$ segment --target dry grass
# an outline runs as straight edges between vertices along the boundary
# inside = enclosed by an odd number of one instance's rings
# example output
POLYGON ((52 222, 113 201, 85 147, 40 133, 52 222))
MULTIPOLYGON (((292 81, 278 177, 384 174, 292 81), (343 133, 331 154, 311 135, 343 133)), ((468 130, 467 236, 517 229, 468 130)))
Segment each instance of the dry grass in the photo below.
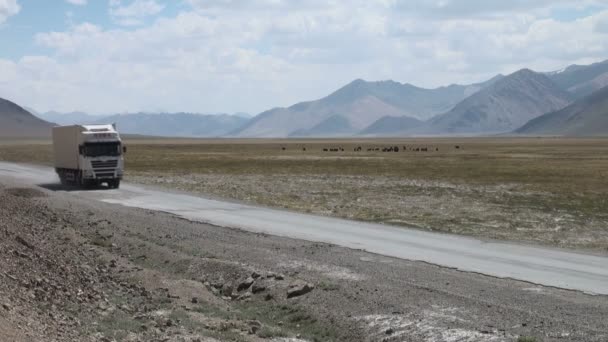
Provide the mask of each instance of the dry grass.
MULTIPOLYGON (((129 152, 127 158, 127 178, 132 181, 164 186, 305 212, 416 227, 433 230, 485 237, 600 250, 608 249, 608 139, 512 138, 482 138, 436 139, 337 140, 202 140, 186 139, 128 140, 129 152), (399 146, 400 152, 365 152, 369 147, 399 146), (345 152, 323 152, 323 148, 343 147, 345 152), (428 147, 429 152, 414 152, 408 148, 428 147), (364 152, 353 152, 356 146, 361 146, 364 152)), ((50 145, 38 142, 16 143, 0 143, 0 160, 22 161, 51 164, 50 145)))

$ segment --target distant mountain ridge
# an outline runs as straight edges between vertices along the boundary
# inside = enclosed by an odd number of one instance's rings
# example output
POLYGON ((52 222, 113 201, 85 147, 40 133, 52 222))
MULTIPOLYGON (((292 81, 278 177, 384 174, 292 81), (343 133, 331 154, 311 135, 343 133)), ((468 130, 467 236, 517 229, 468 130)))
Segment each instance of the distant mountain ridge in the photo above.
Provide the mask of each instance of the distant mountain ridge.
MULTIPOLYGON (((166 136, 205 137, 336 137, 359 136, 482 135, 511 132, 523 126, 529 121, 548 113, 554 113, 578 100, 582 100, 608 86, 608 61, 586 65, 572 65, 562 70, 545 73, 524 69, 507 76, 499 75, 485 82, 468 85, 453 85, 431 89, 425 89, 406 83, 391 81, 370 82, 358 79, 318 100, 297 103, 289 107, 271 109, 253 117, 245 113, 212 115, 184 113, 138 113, 107 116, 93 116, 80 112, 64 114, 53 112, 39 114, 44 119, 61 124, 117 122, 120 129, 126 133, 166 136)), ((29 120, 32 127, 38 127, 42 124, 29 120)))
POLYGON ((90 124, 95 123, 99 120, 105 116, 91 115, 83 112, 77 111, 66 113, 62 113, 55 111, 48 111, 50 112, 38 113, 33 113, 38 117, 47 121, 56 123, 59 125, 86 124, 90 124))
POLYGON ((500 75, 486 82, 470 85, 453 85, 432 89, 419 88, 410 84, 403 84, 392 81, 370 82, 358 79, 319 100, 298 103, 287 108, 275 108, 262 113, 257 116, 241 129, 233 132, 231 136, 252 137, 280 137, 310 135, 315 135, 320 131, 318 125, 325 126, 324 122, 333 117, 340 117, 343 121, 338 132, 325 131, 327 136, 355 135, 383 117, 400 117, 404 116, 421 118, 425 119, 434 115, 450 109, 460 101, 502 78, 500 75), (344 120, 348 121, 347 125, 344 120))
POLYGON ((545 75, 524 69, 505 77, 461 102, 450 111, 428 121, 423 128, 415 132, 425 134, 477 134, 500 133, 509 132, 521 126, 530 120, 545 113, 561 109, 569 104, 573 96, 560 88, 545 75))
POLYGON ((425 89, 392 81, 372 82, 356 80, 319 100, 298 103, 286 108, 274 108, 258 115, 242 128, 231 133, 235 137, 255 137, 324 136, 329 137, 367 135, 470 135, 504 133, 514 130, 535 117, 563 108, 573 101, 594 92, 608 84, 608 61, 585 66, 573 65, 562 70, 543 74, 525 68, 508 76, 499 75, 485 82, 466 86, 454 85, 432 89, 425 89), (406 118, 428 121, 423 124, 419 124, 406 118))
POLYGON ((538 117, 530 121, 515 131, 516 133, 530 135, 554 135, 577 136, 608 136, 608 86, 592 94, 575 102, 567 107, 555 112, 548 113, 538 117))
POLYGON ((249 119, 238 116, 225 114, 212 114, 174 113, 162 113, 158 114, 146 113, 137 113, 135 114, 121 114, 105 117, 98 120, 99 123, 103 122, 108 123, 116 123, 121 132, 126 133, 157 136, 192 137, 221 137, 238 128, 246 123, 249 119))
POLYGON ((417 119, 405 116, 397 117, 386 116, 378 120, 358 134, 368 136, 397 136, 416 129, 422 126, 424 122, 417 119))
POLYGON ((0 98, 0 137, 17 138, 27 138, 50 137, 52 128, 54 124, 38 118, 22 107, 10 101, 0 98))
POLYGON ((579 99, 589 95, 608 85, 608 60, 601 62, 588 65, 572 65, 562 70, 555 72, 547 73, 548 77, 563 89, 573 94, 574 98, 579 99))
POLYGON ((222 136, 246 123, 251 118, 245 113, 238 113, 233 115, 223 114, 166 113, 134 113, 110 115, 92 115, 82 112, 63 113, 52 111, 39 114, 41 117, 61 125, 84 124, 99 124, 116 123, 122 133, 156 136, 187 137, 217 137, 222 136))

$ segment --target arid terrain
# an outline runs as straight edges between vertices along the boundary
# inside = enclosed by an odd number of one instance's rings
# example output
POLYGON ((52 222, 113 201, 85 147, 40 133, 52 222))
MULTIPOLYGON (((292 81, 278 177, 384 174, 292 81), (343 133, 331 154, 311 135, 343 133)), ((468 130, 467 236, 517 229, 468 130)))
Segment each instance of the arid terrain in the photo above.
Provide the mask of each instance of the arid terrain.
MULTIPOLYGON (((608 139, 518 138, 337 140, 248 140, 130 139, 127 160, 127 181, 171 188, 250 203, 316 214, 487 238, 592 250, 604 253, 608 250, 608 169, 608 139), (400 152, 382 152, 382 148, 398 146, 400 152), (333 153, 323 149, 339 149, 333 153)), ((0 144, 0 160, 51 164, 50 146, 42 141, 13 141, 0 144)))
POLYGON ((608 337, 605 324, 608 311, 608 298, 464 272, 417 262, 395 259, 331 245, 276 237, 186 221, 169 214, 102 203, 60 188, 33 186, 5 177, 0 180, 0 301, 0 334, 4 341, 373 341, 582 341, 605 341, 608 337))

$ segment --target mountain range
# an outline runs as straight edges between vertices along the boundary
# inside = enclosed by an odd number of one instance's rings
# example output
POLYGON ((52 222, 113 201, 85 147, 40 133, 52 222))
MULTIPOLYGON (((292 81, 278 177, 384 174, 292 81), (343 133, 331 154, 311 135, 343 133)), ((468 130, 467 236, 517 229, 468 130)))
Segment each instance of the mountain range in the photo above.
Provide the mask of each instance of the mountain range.
POLYGON ((493 84, 462 101, 445 114, 437 116, 428 121, 422 128, 416 130, 416 133, 435 134, 487 134, 509 132, 522 126, 530 120, 548 112, 558 110, 568 105, 572 100, 572 95, 558 86, 546 76, 527 69, 523 69, 499 80, 493 84))
POLYGON ((0 98, 0 137, 19 138, 50 137, 51 133, 51 129, 54 125, 35 116, 20 106, 10 101, 0 98))
POLYGON ((608 85, 600 90, 595 92, 588 96, 578 100, 567 107, 561 110, 545 114, 533 119, 515 131, 516 133, 530 135, 540 135, 593 136, 608 135, 608 85))
POLYGON ((190 137, 219 137, 239 128, 251 119, 247 113, 225 114, 204 114, 182 113, 138 113, 107 115, 92 115, 82 112, 63 113, 51 111, 38 114, 43 119, 60 125, 83 124, 97 124, 116 123, 122 133, 155 136, 190 137))
POLYGON ((407 84, 403 84, 392 81, 370 82, 358 79, 329 95, 317 101, 302 102, 287 108, 275 108, 258 115, 242 128, 231 134, 237 137, 267 137, 356 135, 384 117, 401 117, 406 116, 424 120, 450 109, 464 99, 499 80, 503 76, 498 76, 486 82, 470 85, 452 85, 435 89, 426 89, 407 84))
POLYGON ((548 73, 548 75, 552 80, 554 82, 563 89, 571 93, 577 100, 593 93, 608 85, 608 60, 605 61, 585 66, 577 65, 572 65, 565 69, 556 72, 548 73))
POLYGON ((431 90, 392 81, 371 82, 356 80, 333 93, 316 101, 301 102, 286 108, 275 108, 261 113, 240 129, 230 133, 234 137, 334 137, 362 135, 369 136, 477 135, 512 132, 530 120, 546 113, 561 109, 576 100, 593 93, 608 85, 608 61, 585 66, 573 65, 560 71, 539 73, 525 68, 508 76, 498 75, 488 81, 469 85, 452 85, 431 90))
POLYGON ((45 121, 36 119, 26 110, 14 104, 0 106, 0 123, 4 123, 0 135, 19 134, 19 129, 8 129, 20 121, 22 126, 33 126, 23 134, 41 133, 52 124, 99 123, 117 122, 120 130, 126 133, 161 136, 206 137, 315 137, 384 136, 487 135, 502 133, 524 134, 546 133, 585 135, 608 134, 602 127, 608 116, 602 101, 608 82, 608 61, 587 65, 573 65, 558 71, 541 73, 523 69, 506 76, 498 75, 485 82, 466 85, 451 85, 434 89, 427 89, 391 81, 370 82, 359 79, 318 100, 298 103, 286 108, 274 108, 252 117, 243 113, 234 114, 146 113, 94 116, 82 112, 64 113, 50 112, 38 114, 45 121), (577 129, 557 128, 555 121, 566 117, 569 123, 576 117, 577 129), (588 110, 595 114, 580 114, 588 110))

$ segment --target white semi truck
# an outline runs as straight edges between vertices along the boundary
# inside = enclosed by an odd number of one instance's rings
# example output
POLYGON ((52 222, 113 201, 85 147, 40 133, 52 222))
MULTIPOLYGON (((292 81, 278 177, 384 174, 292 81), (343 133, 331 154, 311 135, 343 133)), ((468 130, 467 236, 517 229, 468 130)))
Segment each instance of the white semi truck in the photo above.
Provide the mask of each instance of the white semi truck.
POLYGON ((111 188, 119 188, 123 173, 124 165, 123 154, 126 153, 126 148, 122 143, 120 136, 116 129, 115 125, 74 125, 54 127, 52 132, 54 151, 55 169, 60 179, 61 183, 65 185, 70 184, 80 186, 98 186, 105 183, 111 188))

